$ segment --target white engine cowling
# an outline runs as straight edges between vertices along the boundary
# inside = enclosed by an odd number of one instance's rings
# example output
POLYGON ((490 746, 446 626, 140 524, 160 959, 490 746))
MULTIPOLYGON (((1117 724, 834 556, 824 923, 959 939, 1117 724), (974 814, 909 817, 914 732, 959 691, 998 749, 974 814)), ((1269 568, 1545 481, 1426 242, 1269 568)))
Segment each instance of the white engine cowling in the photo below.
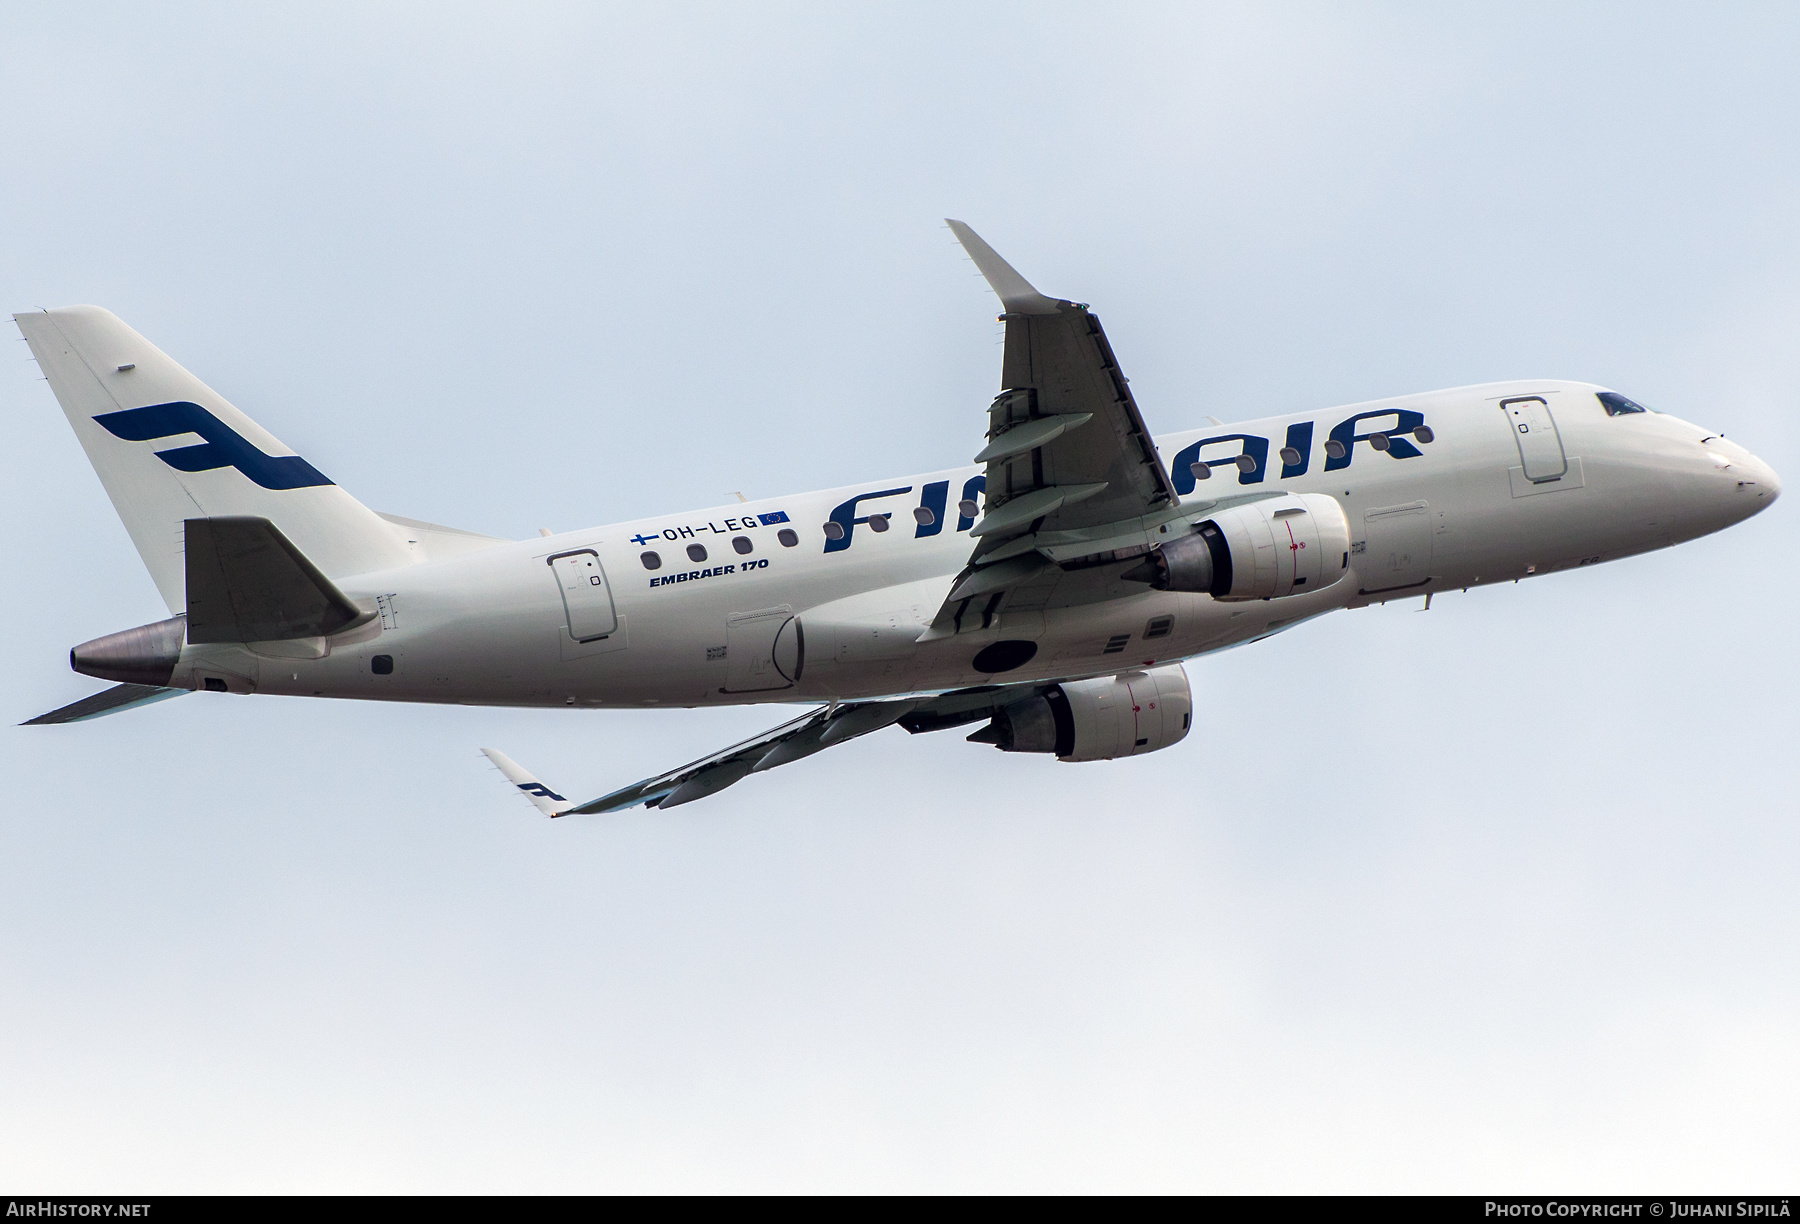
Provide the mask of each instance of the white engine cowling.
POLYGON ((971 741, 993 743, 1003 751, 1052 753, 1065 762, 1104 760, 1152 752, 1183 740, 1191 727, 1191 692, 1183 668, 1178 664, 1114 676, 1059 684, 996 712, 990 725, 970 736, 971 741))
POLYGON ((1149 582, 1155 589, 1209 593, 1219 600, 1267 599, 1319 589, 1336 583, 1347 571, 1351 531, 1339 501, 1323 493, 1271 498, 1226 510, 1195 525, 1194 532, 1153 550, 1146 562, 1122 576, 1128 579, 1149 582))

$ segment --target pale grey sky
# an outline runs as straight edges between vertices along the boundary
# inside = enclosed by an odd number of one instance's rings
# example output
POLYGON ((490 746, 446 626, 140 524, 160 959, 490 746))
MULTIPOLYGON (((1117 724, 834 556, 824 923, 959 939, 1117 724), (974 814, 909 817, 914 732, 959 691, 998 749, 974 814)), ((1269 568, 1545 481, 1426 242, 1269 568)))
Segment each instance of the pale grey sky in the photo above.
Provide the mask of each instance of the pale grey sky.
MULTIPOLYGON (((1199 718, 1187 742, 1144 760, 1074 766, 889 730, 678 811, 548 823, 515 798, 475 752, 493 744, 579 794, 599 793, 778 722, 780 711, 530 712, 197 696, 75 727, 0 730, 0 1182, 33 1192, 299 1190, 1786 1190, 1800 1170, 1795 508, 1789 502, 1720 536, 1588 572, 1337 616, 1190 667, 1199 718)), ((1042 289, 1095 304, 1154 430, 1515 376, 1587 378, 1730 434, 1793 479, 1800 470, 1800 93, 1792 6, 1083 6, 1016 5, 9 7, 0 23, 0 279, 8 311, 88 301, 108 306, 375 509, 515 536, 965 462, 999 377, 994 302, 939 220, 966 218, 1042 289)), ((68 646, 166 613, 23 344, 0 390, 7 433, 4 723, 15 723, 97 688, 65 667, 68 646)))

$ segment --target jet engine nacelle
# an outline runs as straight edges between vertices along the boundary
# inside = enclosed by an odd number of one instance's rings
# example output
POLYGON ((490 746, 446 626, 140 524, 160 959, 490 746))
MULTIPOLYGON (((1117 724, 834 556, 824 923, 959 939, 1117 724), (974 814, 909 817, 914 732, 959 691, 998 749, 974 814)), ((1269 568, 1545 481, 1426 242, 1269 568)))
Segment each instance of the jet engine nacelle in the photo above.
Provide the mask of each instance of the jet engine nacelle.
POLYGON ((1053 753, 1064 762, 1103 760, 1152 752, 1185 739, 1191 723, 1191 692, 1183 668, 1178 664, 1096 679, 1063 682, 999 710, 988 726, 967 737, 973 742, 993 743, 1003 751, 1053 753))
POLYGON ((1350 541, 1349 525, 1339 502, 1328 494, 1284 495, 1229 509, 1197 524, 1192 533, 1153 549, 1145 562, 1121 575, 1127 580, 1147 582, 1155 589, 1210 594, 1221 600, 1267 599, 1332 586, 1347 570, 1350 541))

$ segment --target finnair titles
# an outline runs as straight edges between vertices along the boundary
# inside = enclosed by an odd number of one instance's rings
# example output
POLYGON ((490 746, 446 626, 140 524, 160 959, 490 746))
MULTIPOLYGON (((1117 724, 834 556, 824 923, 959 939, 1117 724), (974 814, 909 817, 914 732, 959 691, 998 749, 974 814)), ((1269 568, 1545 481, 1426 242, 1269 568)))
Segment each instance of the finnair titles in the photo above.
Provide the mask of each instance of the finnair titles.
POLYGON ((1167 749, 1188 735, 1193 704, 1182 661, 1268 636, 1334 610, 1541 575, 1663 548, 1725 528, 1767 508, 1780 493, 1776 473, 1739 444, 1592 383, 1536 379, 1472 386, 1152 437, 1099 320, 1085 304, 1043 296, 962 222, 948 223, 1002 302, 1005 337, 999 385, 971 466, 516 541, 372 511, 106 310, 85 305, 14 316, 167 605, 169 617, 74 647, 72 667, 115 686, 31 722, 69 724, 191 692, 574 708, 803 703, 803 712, 754 738, 585 802, 569 800, 496 750, 482 750, 522 794, 549 816, 675 807, 848 740, 897 725, 914 734, 973 726, 969 741, 1076 763, 1167 749))

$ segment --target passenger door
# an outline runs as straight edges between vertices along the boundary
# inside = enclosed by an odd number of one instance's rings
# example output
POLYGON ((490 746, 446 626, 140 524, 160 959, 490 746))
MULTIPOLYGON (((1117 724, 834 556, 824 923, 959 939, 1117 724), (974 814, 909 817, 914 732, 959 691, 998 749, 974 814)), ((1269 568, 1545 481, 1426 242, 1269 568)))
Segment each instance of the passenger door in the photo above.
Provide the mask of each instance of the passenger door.
POLYGON ((1531 396, 1503 400, 1500 406, 1507 415, 1518 447, 1525 476, 1531 483, 1560 479, 1568 469, 1565 453, 1547 401, 1541 397, 1531 396))
POLYGON ((551 557, 547 560, 559 585, 566 613, 568 633, 576 642, 588 642, 607 637, 617 629, 617 616, 609 586, 596 552, 590 548, 551 557))

